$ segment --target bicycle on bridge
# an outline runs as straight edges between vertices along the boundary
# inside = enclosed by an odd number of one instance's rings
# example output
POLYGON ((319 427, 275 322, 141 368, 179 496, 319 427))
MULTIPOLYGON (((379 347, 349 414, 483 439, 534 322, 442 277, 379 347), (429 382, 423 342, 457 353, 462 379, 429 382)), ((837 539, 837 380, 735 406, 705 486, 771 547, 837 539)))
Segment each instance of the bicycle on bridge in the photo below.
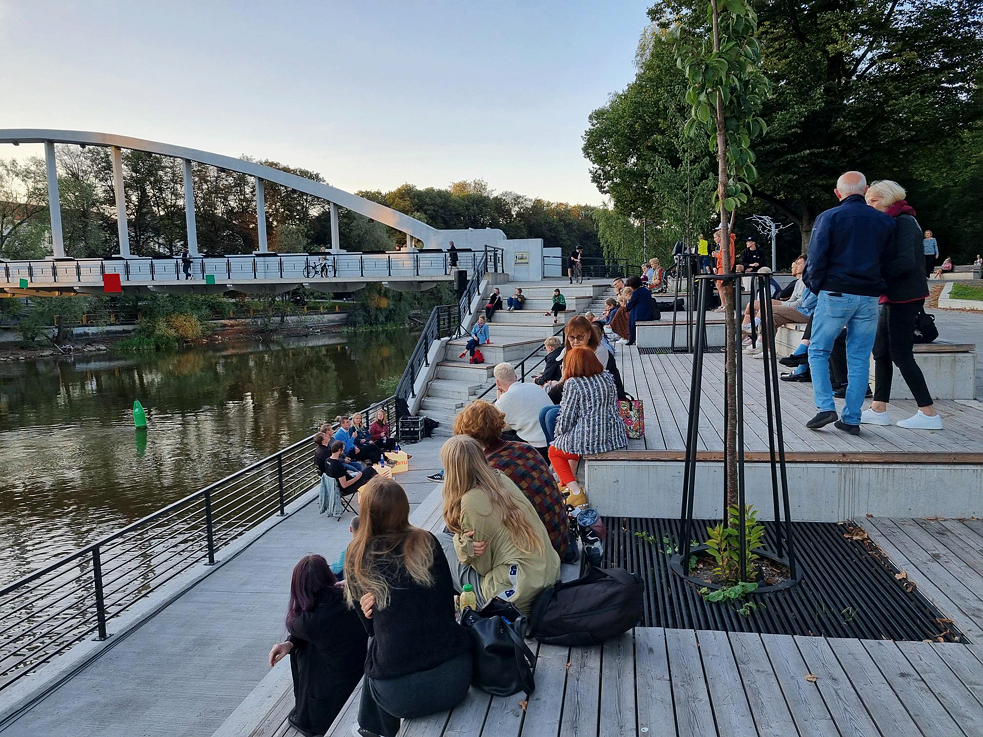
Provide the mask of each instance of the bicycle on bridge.
POLYGON ((334 264, 330 262, 326 256, 321 256, 315 263, 307 258, 306 263, 303 273, 305 278, 314 278, 318 277, 325 278, 333 277, 335 274, 334 264))

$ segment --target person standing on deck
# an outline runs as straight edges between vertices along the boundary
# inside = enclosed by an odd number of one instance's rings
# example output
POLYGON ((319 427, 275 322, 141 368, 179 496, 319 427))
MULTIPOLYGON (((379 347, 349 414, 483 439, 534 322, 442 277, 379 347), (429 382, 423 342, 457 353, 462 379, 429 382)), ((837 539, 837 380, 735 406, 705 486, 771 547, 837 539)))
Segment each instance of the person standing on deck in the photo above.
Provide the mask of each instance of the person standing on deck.
POLYGON ((861 410, 868 383, 870 357, 875 339, 878 315, 878 298, 886 289, 883 273, 884 265, 890 261, 896 225, 892 217, 867 205, 864 196, 868 188, 863 173, 852 171, 840 175, 834 192, 841 204, 817 216, 812 233, 804 279, 808 288, 818 295, 808 355, 817 414, 805 424, 807 428, 817 430, 831 423, 854 436, 860 433, 861 410), (845 326, 847 330, 848 385, 842 417, 838 417, 829 376, 829 360, 833 343, 845 326))
POLYGON ((935 263, 939 255, 937 239, 935 239, 931 230, 924 230, 923 251, 924 256, 926 277, 930 277, 935 263))
POLYGON ((453 241, 450 241, 448 250, 449 264, 450 269, 453 270, 457 268, 458 262, 458 253, 453 241))

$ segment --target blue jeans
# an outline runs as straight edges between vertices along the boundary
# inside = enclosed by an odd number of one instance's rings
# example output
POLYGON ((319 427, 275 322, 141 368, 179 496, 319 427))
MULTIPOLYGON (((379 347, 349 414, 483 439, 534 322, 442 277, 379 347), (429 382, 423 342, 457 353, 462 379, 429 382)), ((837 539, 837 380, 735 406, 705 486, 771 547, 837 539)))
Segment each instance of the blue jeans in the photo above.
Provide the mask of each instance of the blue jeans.
POLYGON ((820 292, 813 320, 811 342, 809 348, 809 364, 813 382, 814 400, 819 412, 836 411, 829 374, 829 360, 834 341, 845 326, 847 330, 846 346, 848 383, 844 408, 840 418, 844 424, 860 425, 862 406, 869 380, 870 357, 876 334, 878 315, 878 297, 834 293, 824 290, 820 292))
POLYGON ((560 409, 559 405, 545 407, 540 411, 539 420, 545 436, 548 445, 552 444, 555 436, 554 431, 558 414, 560 409))
POLYGON ((507 306, 512 309, 517 310, 521 309, 522 303, 517 299, 513 297, 509 297, 507 300, 507 306))

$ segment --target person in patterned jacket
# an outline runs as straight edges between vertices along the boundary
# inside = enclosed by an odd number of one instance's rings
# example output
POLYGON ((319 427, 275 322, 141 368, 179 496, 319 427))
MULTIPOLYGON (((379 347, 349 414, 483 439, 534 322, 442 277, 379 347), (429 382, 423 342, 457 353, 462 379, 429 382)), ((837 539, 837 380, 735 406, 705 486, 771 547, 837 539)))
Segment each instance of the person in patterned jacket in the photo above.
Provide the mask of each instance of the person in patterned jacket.
POLYGON ((504 474, 520 489, 536 510, 546 529, 553 547, 564 563, 577 557, 577 546, 571 537, 573 533, 565 509, 565 502, 549 466, 539 452, 528 443, 502 440, 501 434, 505 427, 504 415, 493 405, 483 400, 477 400, 462 410, 455 419, 454 433, 468 435, 480 443, 490 465, 504 474))

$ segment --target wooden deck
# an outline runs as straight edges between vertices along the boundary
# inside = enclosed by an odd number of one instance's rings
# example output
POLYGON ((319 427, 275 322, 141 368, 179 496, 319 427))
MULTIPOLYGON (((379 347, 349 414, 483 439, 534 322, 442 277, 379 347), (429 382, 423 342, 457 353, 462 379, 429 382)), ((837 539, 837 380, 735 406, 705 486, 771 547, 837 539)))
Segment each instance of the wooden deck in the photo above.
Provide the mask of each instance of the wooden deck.
MULTIPOLYGON (((894 425, 882 427, 863 425, 860 436, 850 436, 830 426, 819 431, 807 430, 805 424, 816 412, 810 383, 780 382, 785 449, 791 453, 855 454, 860 453, 911 454, 942 453, 983 454, 983 404, 975 400, 939 400, 935 405, 943 418, 945 430, 932 432, 905 430, 894 425)), ((692 363, 690 354, 640 354, 635 348, 621 344, 616 346, 618 364, 628 393, 644 402, 645 420, 645 438, 630 441, 630 450, 685 451, 692 363)), ((702 451, 723 451, 723 353, 705 354, 698 447, 702 451)), ((764 395, 763 361, 744 357, 745 389, 745 438, 747 451, 760 452, 768 450, 767 419, 764 395)), ((892 422, 910 416, 918 410, 913 400, 891 401, 889 409, 892 422)), ((907 463, 918 460, 907 456, 907 463)))
MULTIPOLYGON (((617 735, 699 737, 817 737, 867 735, 873 737, 974 737, 983 735, 983 637, 983 522, 975 520, 922 520, 870 519, 858 521, 908 576, 974 643, 969 644, 875 641, 638 627, 620 638, 592 648, 570 648, 530 644, 539 655, 536 690, 525 705, 524 696, 492 697, 474 688, 455 710, 404 722, 401 737, 610 737, 617 735)), ((285 720, 294 702, 288 677, 278 680, 275 693, 261 694, 269 708, 249 724, 229 725, 219 734, 243 737, 300 737, 285 720)), ((329 732, 330 737, 348 737, 357 718, 359 686, 329 732)), ((430 525, 439 519, 439 510, 420 508, 430 525)))

